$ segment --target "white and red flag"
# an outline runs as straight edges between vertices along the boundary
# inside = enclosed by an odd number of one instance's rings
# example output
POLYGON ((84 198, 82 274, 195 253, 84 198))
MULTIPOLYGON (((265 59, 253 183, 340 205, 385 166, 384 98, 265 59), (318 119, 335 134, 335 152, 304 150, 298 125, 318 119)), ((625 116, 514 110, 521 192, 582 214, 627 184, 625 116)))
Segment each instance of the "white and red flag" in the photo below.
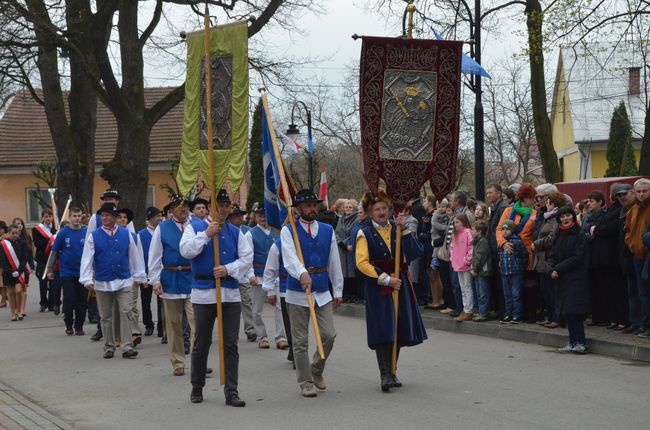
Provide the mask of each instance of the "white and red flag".
POLYGON ((281 132, 277 131, 283 143, 292 150, 293 153, 296 154, 302 149, 302 146, 298 143, 286 135, 281 132))
POLYGON ((328 196, 328 185, 326 173, 326 168, 324 162, 322 165, 320 184, 319 195, 319 199, 324 201, 325 207, 329 209, 328 196))

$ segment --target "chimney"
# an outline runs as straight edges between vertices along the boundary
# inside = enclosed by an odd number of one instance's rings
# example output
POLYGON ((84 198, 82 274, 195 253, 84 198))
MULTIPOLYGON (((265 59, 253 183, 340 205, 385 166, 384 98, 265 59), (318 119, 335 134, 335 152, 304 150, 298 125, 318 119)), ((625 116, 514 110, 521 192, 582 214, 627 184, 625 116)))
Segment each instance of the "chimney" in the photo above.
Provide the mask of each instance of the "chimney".
POLYGON ((641 67, 629 67, 629 95, 640 95, 640 73, 641 67))

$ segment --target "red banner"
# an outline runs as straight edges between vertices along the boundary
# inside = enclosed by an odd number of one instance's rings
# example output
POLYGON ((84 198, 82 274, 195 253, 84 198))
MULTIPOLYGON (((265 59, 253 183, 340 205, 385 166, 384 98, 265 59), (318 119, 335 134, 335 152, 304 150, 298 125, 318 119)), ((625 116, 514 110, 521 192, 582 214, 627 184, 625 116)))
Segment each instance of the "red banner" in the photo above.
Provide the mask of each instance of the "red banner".
POLYGON ((372 191, 377 192, 380 180, 384 180, 387 194, 400 206, 415 197, 426 181, 430 181, 431 187, 438 198, 454 190, 458 149, 462 42, 395 38, 363 37, 360 71, 360 99, 361 133, 365 180, 372 191))

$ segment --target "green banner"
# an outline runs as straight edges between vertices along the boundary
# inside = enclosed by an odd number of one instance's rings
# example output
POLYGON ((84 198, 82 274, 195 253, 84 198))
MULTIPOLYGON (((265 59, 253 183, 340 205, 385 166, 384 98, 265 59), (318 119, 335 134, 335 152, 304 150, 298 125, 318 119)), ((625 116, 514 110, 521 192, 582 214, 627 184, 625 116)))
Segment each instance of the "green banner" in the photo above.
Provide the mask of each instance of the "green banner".
MULTIPOLYGON (((212 143, 215 150, 215 172, 216 189, 221 188, 227 179, 230 183, 231 190, 236 191, 240 186, 243 179, 248 142, 249 94, 248 51, 248 33, 247 22, 243 22, 218 26, 211 31, 211 66, 212 86, 211 90, 213 131, 212 143)), ((187 37, 187 69, 185 91, 183 133, 181 155, 177 178, 180 190, 183 194, 187 194, 195 184, 200 169, 204 180, 209 188, 209 167, 207 150, 208 146, 206 129, 207 123, 205 104, 205 66, 204 33, 198 32, 187 37)))

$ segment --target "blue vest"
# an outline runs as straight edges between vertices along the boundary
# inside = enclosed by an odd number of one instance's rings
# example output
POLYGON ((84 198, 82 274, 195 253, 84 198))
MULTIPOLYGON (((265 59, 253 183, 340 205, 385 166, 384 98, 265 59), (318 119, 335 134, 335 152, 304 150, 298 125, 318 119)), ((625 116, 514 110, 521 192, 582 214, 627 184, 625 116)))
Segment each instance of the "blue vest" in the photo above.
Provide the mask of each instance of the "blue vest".
POLYGON ((287 285, 288 273, 285 268, 283 263, 282 254, 282 250, 281 239, 279 238, 275 241, 275 245, 279 252, 279 285, 280 293, 286 293, 287 285))
MULTIPOLYGON (((213 236, 210 240, 204 247, 201 253, 190 261, 193 275, 192 284, 192 288, 203 289, 215 289, 215 280, 196 279, 197 276, 204 278, 213 276, 214 260, 213 236)), ((240 232, 238 228, 229 223, 225 223, 218 235, 218 240, 220 256, 220 264, 225 265, 233 262, 238 259, 238 242, 240 232)), ((206 230, 208 226, 206 222, 199 219, 192 219, 191 224, 196 234, 206 230)), ((229 276, 221 279, 221 286, 225 288, 239 288, 239 281, 229 276)))
POLYGON ((149 253, 152 237, 152 235, 148 228, 143 228, 138 234, 140 240, 142 244, 143 254, 145 266, 146 273, 149 273, 148 266, 148 261, 149 253))
POLYGON ((253 241, 254 254, 253 261, 254 274, 259 277, 263 276, 264 269, 270 248, 277 239, 279 239, 279 235, 272 230, 268 235, 258 226, 257 226, 251 230, 251 234, 253 241))
POLYGON ((248 232, 252 230, 251 227, 246 224, 243 224, 239 227, 242 234, 246 234, 248 232))
MULTIPOLYGON (((328 281, 329 279, 327 270, 330 254, 330 248, 333 232, 333 228, 329 225, 324 223, 318 222, 318 233, 314 239, 300 226, 297 226, 298 236, 304 259, 305 267, 308 270, 312 280, 312 291, 317 292, 327 292, 329 286, 328 281), (310 269, 314 269, 313 273, 310 269)), ((287 283, 287 289, 289 290, 302 292, 303 290, 298 279, 289 276, 287 283)))
MULTIPOLYGON (((182 233, 173 220, 169 219, 161 223, 158 227, 160 230, 160 236, 163 247, 162 263, 163 267, 191 266, 190 261, 181 256, 179 249, 182 233)), ((184 271, 176 270, 168 270, 162 269, 160 280, 163 287, 163 292, 171 294, 190 294, 192 286, 192 272, 188 270, 184 271)))
POLYGON ((129 253, 130 239, 129 232, 126 228, 118 227, 115 233, 112 237, 107 234, 101 227, 92 233, 95 250, 94 258, 95 280, 107 282, 117 279, 126 279, 131 278, 129 259, 129 253))

